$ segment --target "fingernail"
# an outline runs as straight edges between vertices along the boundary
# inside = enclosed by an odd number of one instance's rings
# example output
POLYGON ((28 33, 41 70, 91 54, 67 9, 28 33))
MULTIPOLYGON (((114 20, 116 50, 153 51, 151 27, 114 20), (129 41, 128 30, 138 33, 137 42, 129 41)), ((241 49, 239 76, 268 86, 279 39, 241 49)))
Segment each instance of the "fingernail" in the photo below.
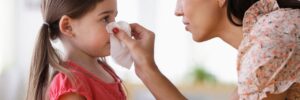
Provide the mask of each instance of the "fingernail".
POLYGON ((119 33, 119 29, 117 28, 113 28, 113 30, 112 30, 115 34, 118 33, 119 33))

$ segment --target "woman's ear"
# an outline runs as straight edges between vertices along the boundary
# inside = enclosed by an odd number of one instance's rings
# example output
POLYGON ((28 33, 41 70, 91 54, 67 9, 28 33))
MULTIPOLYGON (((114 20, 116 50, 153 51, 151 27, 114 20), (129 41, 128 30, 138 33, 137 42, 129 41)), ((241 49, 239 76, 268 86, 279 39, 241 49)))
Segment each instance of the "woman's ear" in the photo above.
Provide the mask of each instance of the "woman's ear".
POLYGON ((222 8, 226 5, 227 0, 217 0, 218 2, 219 7, 222 8))
POLYGON ((72 20, 69 16, 63 15, 60 20, 59 23, 59 28, 63 35, 67 36, 68 37, 74 37, 75 33, 72 31, 72 27, 71 23, 72 25, 72 20))

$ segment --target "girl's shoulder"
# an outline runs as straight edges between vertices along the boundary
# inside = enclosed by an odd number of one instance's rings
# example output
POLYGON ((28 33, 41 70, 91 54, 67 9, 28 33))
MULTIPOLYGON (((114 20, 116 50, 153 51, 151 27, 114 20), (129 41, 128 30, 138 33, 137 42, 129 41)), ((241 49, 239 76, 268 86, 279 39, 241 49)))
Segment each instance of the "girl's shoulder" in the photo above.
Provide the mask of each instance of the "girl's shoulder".
POLYGON ((91 93, 90 94, 90 90, 87 84, 84 80, 85 80, 84 78, 80 77, 79 73, 73 73, 72 76, 69 76, 63 73, 59 72, 59 73, 55 75, 50 84, 48 90, 50 100, 58 100, 59 97, 65 94, 71 93, 75 93, 85 97, 85 98, 89 98, 91 93))

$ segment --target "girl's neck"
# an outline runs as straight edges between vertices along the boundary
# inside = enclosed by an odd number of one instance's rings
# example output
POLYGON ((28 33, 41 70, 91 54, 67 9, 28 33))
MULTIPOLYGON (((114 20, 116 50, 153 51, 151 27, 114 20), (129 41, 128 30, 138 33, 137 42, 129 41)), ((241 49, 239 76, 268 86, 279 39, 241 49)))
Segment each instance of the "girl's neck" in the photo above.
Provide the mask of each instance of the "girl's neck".
POLYGON ((98 59, 98 57, 94 57, 90 56, 87 54, 83 52, 78 51, 76 52, 68 52, 67 56, 66 57, 67 60, 70 60, 74 62, 88 71, 93 74, 97 77, 103 81, 107 83, 114 83, 115 81, 113 77, 114 76, 112 76, 105 70, 101 64, 99 64, 98 59))
POLYGON ((99 58, 90 56, 89 55, 79 51, 69 51, 66 56, 67 61, 68 60, 72 60, 70 61, 76 62, 76 64, 78 64, 83 67, 86 67, 88 69, 92 69, 98 66, 99 66, 98 59, 99 58))

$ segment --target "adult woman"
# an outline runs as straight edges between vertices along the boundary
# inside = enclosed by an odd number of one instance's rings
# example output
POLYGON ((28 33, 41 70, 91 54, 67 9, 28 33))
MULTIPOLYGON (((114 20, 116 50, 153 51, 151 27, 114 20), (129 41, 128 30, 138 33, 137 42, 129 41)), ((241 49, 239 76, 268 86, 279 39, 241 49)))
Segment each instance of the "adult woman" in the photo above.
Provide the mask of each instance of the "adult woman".
MULTIPOLYGON (((289 99, 293 100, 300 99, 300 25, 300 1, 296 0, 178 0, 175 15, 183 17, 183 22, 186 26, 186 30, 192 32, 194 41, 199 42, 205 41, 215 37, 219 37, 239 51, 237 67, 238 73, 238 94, 236 99, 246 100, 269 99, 276 100, 289 99)), ((154 34, 150 31, 136 24, 132 24, 134 40, 120 32, 115 35, 126 44, 130 50, 134 60, 136 69, 136 73, 154 95, 158 99, 185 99, 178 91, 159 71, 156 66, 153 58, 154 34)))

